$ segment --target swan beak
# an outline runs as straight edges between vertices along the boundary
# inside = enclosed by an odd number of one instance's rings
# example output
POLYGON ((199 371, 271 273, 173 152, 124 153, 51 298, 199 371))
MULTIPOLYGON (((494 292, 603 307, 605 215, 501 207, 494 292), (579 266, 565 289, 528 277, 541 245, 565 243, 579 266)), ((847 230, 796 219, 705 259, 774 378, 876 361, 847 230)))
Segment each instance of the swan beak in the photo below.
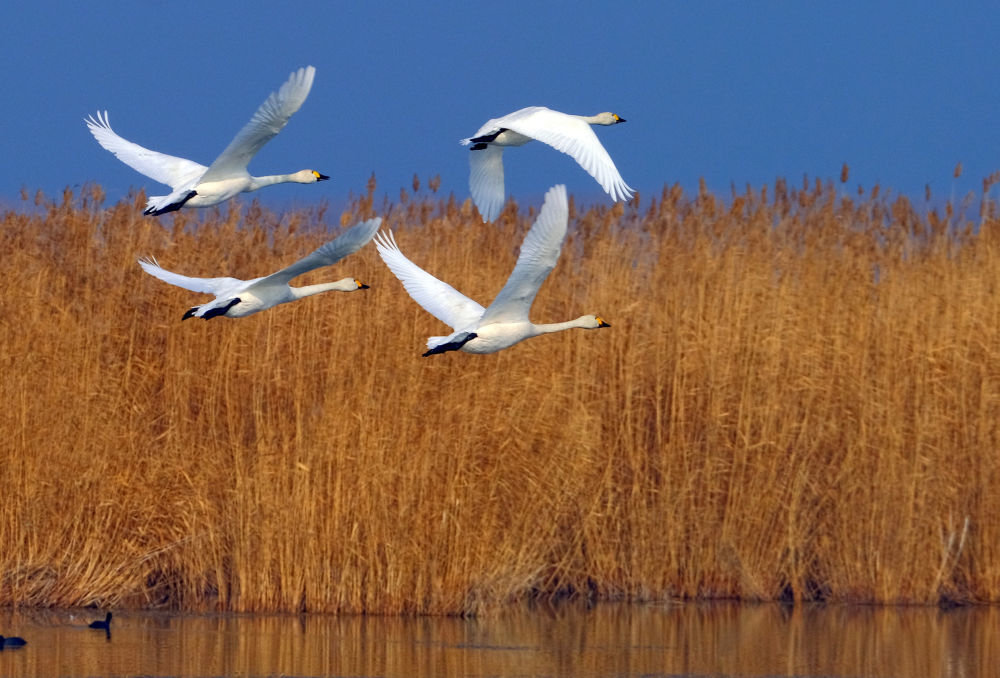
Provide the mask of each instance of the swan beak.
POLYGON ((358 289, 370 289, 370 286, 359 281, 360 280, 355 280, 356 285, 357 283, 358 289))
POLYGON ((601 318, 599 317, 597 318, 598 324, 598 328, 603 328, 610 327, 612 326, 601 318))
POLYGON ((316 180, 319 181, 329 180, 330 178, 329 176, 321 174, 321 173, 314 171, 313 170, 313 174, 316 176, 316 180))
POLYGON ((627 120, 618 116, 617 114, 614 115, 615 119, 615 124, 627 122, 627 120))

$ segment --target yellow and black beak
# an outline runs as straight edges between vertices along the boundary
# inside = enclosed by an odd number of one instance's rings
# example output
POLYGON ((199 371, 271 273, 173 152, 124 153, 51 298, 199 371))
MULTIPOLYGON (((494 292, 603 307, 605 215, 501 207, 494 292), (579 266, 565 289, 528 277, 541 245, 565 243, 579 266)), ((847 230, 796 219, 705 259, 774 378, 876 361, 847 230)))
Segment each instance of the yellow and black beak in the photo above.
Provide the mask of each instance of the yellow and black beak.
POLYGON ((598 327, 600 328, 611 327, 611 325, 599 317, 597 317, 598 327))
POLYGON ((313 171, 313 173, 316 177, 317 181, 329 180, 331 178, 328 176, 315 171, 313 171))
POLYGON ((370 289, 370 286, 367 285, 356 279, 355 278, 355 282, 359 290, 360 289, 370 289))
POLYGON ((626 122, 626 119, 622 118, 616 114, 614 114, 615 120, 615 124, 622 123, 626 122))

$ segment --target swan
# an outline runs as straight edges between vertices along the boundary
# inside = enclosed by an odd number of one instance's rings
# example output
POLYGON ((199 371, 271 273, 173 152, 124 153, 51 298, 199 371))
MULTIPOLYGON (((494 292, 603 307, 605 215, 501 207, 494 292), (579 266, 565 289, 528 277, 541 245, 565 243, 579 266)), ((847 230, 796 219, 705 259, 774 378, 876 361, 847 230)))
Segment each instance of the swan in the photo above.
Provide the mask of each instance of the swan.
POLYGON ((555 111, 545 107, 536 106, 524 108, 499 118, 488 120, 472 137, 459 141, 463 145, 470 145, 470 193, 485 222, 492 221, 497 217, 504 202, 504 175, 502 157, 504 146, 520 146, 537 139, 570 156, 588 172, 615 201, 631 199, 631 188, 625 183, 609 155, 592 130, 590 125, 612 125, 627 122, 617 114, 606 112, 593 116, 579 116, 555 111))
POLYGON ((310 254, 287 267, 268 276, 245 281, 233 278, 197 278, 180 275, 161 268, 154 259, 140 259, 138 262, 145 272, 163 281, 192 291, 213 294, 216 298, 211 302, 190 308, 181 318, 199 317, 207 320, 216 316, 243 317, 265 310, 279 304, 293 301, 327 291, 349 292, 370 287, 353 278, 345 278, 336 282, 317 284, 300 287, 290 287, 289 280, 315 269, 333 264, 358 250, 371 239, 381 224, 381 218, 377 217, 355 225, 333 240, 326 243, 310 254))
POLYGON ((456 350, 480 354, 492 353, 509 347, 525 339, 539 335, 574 328, 593 329, 611 326, 596 315, 585 315, 567 322, 550 324, 534 324, 529 319, 529 310, 540 287, 557 262, 567 229, 568 207, 565 185, 558 185, 548 190, 540 214, 524 239, 516 265, 504 286, 487 309, 423 270, 402 254, 391 232, 378 234, 375 239, 378 253, 412 298, 427 311, 455 330, 450 336, 428 338, 426 356, 456 350))
POLYGON ((107 111, 85 119, 88 128, 100 145, 135 170, 161 183, 169 185, 173 191, 168 195, 149 197, 144 215, 159 215, 186 207, 207 207, 221 203, 242 192, 250 192, 266 186, 290 182, 307 184, 329 179, 326 175, 310 169, 288 174, 254 177, 247 172, 247 165, 257 152, 285 126, 289 119, 301 106, 310 92, 316 68, 309 66, 292 73, 289 79, 259 107, 250 120, 209 167, 191 161, 150 150, 124 139, 111 129, 107 111))

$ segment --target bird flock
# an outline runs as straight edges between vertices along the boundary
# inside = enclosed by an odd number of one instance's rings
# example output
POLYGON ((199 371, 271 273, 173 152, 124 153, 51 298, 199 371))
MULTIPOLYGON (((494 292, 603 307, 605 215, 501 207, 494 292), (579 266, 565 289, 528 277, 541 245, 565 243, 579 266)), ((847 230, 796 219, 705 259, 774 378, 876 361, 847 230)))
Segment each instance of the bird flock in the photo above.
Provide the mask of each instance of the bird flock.
MULTIPOLYGON (((369 286, 350 276, 335 282, 293 288, 289 281, 309 271, 335 264, 373 240, 381 258, 414 301, 453 330, 450 335, 429 337, 425 356, 454 351, 483 354, 497 352, 533 336, 574 328, 593 329, 611 326, 597 315, 586 315, 563 323, 534 324, 528 315, 538 290, 556 264, 568 230, 568 202, 564 184, 549 188, 539 215, 525 237, 515 267, 492 303, 485 308, 418 266, 403 254, 392 231, 378 233, 381 217, 359 223, 291 265, 261 278, 242 280, 230 277, 196 278, 166 270, 152 257, 137 260, 144 271, 164 282, 216 298, 185 311, 183 318, 242 317, 325 291, 354 292, 369 286)), ((130 167, 172 189, 168 195, 149 197, 143 214, 155 216, 182 209, 217 205, 239 194, 282 183, 314 183, 330 179, 316 170, 305 169, 289 174, 253 176, 246 169, 257 152, 280 131, 306 100, 315 78, 315 67, 309 66, 295 70, 277 92, 272 92, 219 156, 208 166, 148 149, 118 135, 111 127, 107 110, 84 119, 96 142, 130 167)), ((570 156, 600 184, 614 201, 626 201, 633 195, 593 130, 594 125, 611 126, 626 121, 610 111, 593 116, 577 116, 534 105, 486 122, 474 135, 459 142, 469 148, 469 190, 484 223, 492 221, 499 215, 505 196, 502 156, 505 147, 523 145, 536 139, 570 156)))
MULTIPOLYGON (((451 328, 451 334, 428 338, 426 356, 452 351, 482 354, 498 352, 531 337, 573 328, 592 329, 611 327, 601 316, 587 315, 563 323, 535 324, 528 315, 537 292, 558 261, 568 227, 568 201, 564 184, 548 189, 540 213, 524 239, 513 271, 490 305, 486 308, 421 268, 402 253, 392 231, 377 233, 383 221, 378 217, 360 222, 289 266, 254 280, 190 277, 164 269, 153 257, 137 260, 144 272, 165 282, 195 292, 214 295, 215 299, 188 309, 181 318, 245 317, 280 304, 328 291, 351 292, 369 288, 355 277, 295 288, 288 283, 296 277, 319 268, 333 265, 373 241, 384 263, 421 307, 451 328)), ((125 139, 112 130, 107 110, 84 119, 97 143, 135 170, 171 188, 170 194, 150 197, 143 214, 155 216, 182 209, 217 205, 239 194, 282 183, 316 183, 330 178, 310 168, 293 173, 255 177, 248 173, 248 164, 266 143, 279 133, 308 97, 316 74, 312 65, 295 71, 278 90, 270 95, 210 166, 151 150, 125 139)), ((504 202, 504 175, 502 157, 504 148, 539 140, 574 158, 616 202, 630 199, 632 192, 590 126, 619 124, 626 121, 614 113, 585 116, 570 115, 541 107, 528 107, 486 122, 473 136, 459 142, 470 147, 470 194, 485 223, 496 219, 504 202)), ((26 646, 24 638, 0 635, 0 650, 26 646)), ((88 628, 110 632, 112 613, 90 623, 88 628)))

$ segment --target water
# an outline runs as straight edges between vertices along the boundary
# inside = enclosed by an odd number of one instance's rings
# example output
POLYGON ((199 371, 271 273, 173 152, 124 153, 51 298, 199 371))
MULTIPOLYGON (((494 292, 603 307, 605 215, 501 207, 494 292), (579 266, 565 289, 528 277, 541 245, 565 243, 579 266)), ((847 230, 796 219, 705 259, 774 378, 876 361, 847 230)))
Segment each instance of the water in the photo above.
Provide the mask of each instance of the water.
POLYGON ((772 604, 607 605, 593 607, 519 608, 481 619, 246 615, 193 615, 116 611, 110 636, 86 628, 87 622, 104 616, 96 611, 0 610, 0 633, 26 637, 27 647, 0 651, 0 676, 246 676, 511 677, 573 676, 577 678, 683 676, 859 676, 968 678, 995 675, 1000 665, 1000 609, 987 607, 951 609, 807 606, 794 609, 772 604))

